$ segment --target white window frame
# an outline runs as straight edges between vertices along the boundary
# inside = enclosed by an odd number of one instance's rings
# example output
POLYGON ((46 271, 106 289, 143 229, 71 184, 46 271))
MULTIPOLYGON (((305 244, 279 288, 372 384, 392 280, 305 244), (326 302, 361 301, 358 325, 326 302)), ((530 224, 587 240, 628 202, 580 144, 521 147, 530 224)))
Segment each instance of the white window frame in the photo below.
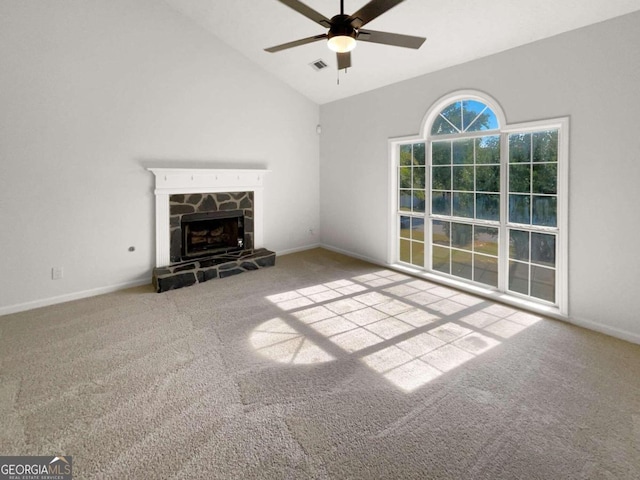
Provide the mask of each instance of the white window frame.
MULTIPOLYGON (((558 130, 558 145, 557 200, 557 227, 530 226, 521 229, 532 231, 557 233, 556 246, 557 297, 556 302, 560 315, 568 316, 568 197, 569 145, 568 137, 569 127, 569 117, 558 118, 506 125, 500 132, 504 135, 503 142, 508 143, 508 135, 514 133, 530 133, 548 130, 558 130)), ((503 187, 505 194, 503 215, 505 243, 505 248, 508 249, 508 241, 506 237, 507 226, 519 229, 519 226, 508 222, 508 191, 506 170, 508 166, 508 159, 500 162, 506 174, 501 179, 504 183, 503 187)), ((507 274, 508 266, 508 252, 504 250, 504 282, 508 282, 507 274)), ((506 155, 509 150, 504 150, 506 155)))
MULTIPOLYGON (((569 314, 568 281, 568 228, 569 116, 536 121, 508 124, 502 109, 496 100, 484 93, 474 90, 462 90, 445 96, 434 103, 425 116, 418 134, 389 138, 388 143, 390 192, 388 217, 389 233, 387 263, 402 271, 479 295, 558 318, 567 319, 569 314), (461 100, 476 100, 485 104, 495 112, 499 125, 499 129, 476 132, 469 132, 469 137, 496 135, 501 136, 500 189, 499 253, 498 258, 499 280, 497 289, 432 271, 431 246, 431 222, 434 218, 431 214, 431 151, 429 147, 431 126, 439 113, 450 104, 461 100), (556 253, 556 301, 553 305, 527 297, 508 292, 508 226, 508 135, 514 133, 524 133, 558 129, 557 216, 557 227, 550 230, 557 232, 556 253), (425 264, 424 269, 399 262, 399 217, 403 214, 398 207, 398 172, 400 144, 425 142, 426 163, 425 167, 426 199, 424 218, 425 232, 425 264)), ((459 138, 458 134, 437 136, 438 140, 459 138)), ((544 227, 535 227, 531 230, 544 231, 544 227)), ((406 212, 409 217, 416 214, 406 212)), ((481 223, 474 219, 474 223, 481 223)))

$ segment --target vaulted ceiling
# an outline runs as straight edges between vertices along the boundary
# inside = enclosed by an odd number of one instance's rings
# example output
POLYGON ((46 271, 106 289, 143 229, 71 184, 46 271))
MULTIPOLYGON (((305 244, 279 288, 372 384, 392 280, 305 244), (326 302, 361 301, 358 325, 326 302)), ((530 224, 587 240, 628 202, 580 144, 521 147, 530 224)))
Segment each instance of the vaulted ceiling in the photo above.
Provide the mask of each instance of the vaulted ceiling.
MULTIPOLYGON (((417 50, 360 42, 352 54, 352 67, 346 72, 340 70, 338 86, 335 53, 331 52, 324 41, 301 46, 276 53, 266 53, 264 48, 327 32, 324 28, 276 0, 163 0, 229 45, 318 104, 326 103, 485 56, 635 11, 640 9, 640 1, 633 0, 406 0, 366 25, 368 29, 426 37, 424 45, 417 50), (329 67, 317 71, 309 65, 321 58, 329 67)), ((301 0, 307 5, 329 18, 340 11, 340 0, 301 0)), ((368 0, 344 0, 345 13, 350 14, 360 9, 368 0)), ((621 46, 628 49, 636 46, 621 46)))

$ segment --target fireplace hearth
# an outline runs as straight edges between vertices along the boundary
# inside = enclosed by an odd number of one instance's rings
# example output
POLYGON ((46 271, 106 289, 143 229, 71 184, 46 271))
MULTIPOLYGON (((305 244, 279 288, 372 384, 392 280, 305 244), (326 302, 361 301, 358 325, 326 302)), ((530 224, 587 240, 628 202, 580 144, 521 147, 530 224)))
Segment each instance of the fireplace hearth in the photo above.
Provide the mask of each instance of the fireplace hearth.
POLYGON ((213 279, 222 278, 275 265, 276 256, 274 252, 262 248, 258 249, 241 250, 229 253, 205 257, 191 261, 154 269, 153 282, 155 289, 159 293, 205 282, 213 279))

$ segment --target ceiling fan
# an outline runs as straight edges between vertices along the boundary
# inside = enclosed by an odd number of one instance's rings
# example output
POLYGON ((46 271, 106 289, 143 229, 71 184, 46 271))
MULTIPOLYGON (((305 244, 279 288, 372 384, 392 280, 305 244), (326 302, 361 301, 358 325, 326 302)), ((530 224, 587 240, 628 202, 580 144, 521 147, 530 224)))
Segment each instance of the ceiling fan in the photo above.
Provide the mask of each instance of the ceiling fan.
POLYGON ((344 15, 344 0, 340 0, 340 14, 334 16, 330 19, 297 0, 278 0, 282 3, 324 27, 329 29, 327 33, 301 39, 264 49, 271 53, 327 39, 329 48, 337 53, 338 70, 351 67, 351 51, 356 47, 357 41, 361 41, 416 49, 420 47, 427 38, 399 34, 361 29, 368 23, 405 0, 372 0, 355 13, 351 15, 344 15))

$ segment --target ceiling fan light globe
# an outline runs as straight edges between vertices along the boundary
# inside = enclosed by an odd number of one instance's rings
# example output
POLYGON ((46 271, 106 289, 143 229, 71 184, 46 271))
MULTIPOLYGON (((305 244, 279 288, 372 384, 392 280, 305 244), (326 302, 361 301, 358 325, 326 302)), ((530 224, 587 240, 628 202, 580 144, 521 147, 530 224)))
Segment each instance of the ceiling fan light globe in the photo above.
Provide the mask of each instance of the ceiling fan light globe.
POLYGON ((356 40, 352 36, 342 35, 337 35, 331 37, 328 41, 328 45, 329 49, 338 53, 344 53, 352 51, 356 46, 356 40))

